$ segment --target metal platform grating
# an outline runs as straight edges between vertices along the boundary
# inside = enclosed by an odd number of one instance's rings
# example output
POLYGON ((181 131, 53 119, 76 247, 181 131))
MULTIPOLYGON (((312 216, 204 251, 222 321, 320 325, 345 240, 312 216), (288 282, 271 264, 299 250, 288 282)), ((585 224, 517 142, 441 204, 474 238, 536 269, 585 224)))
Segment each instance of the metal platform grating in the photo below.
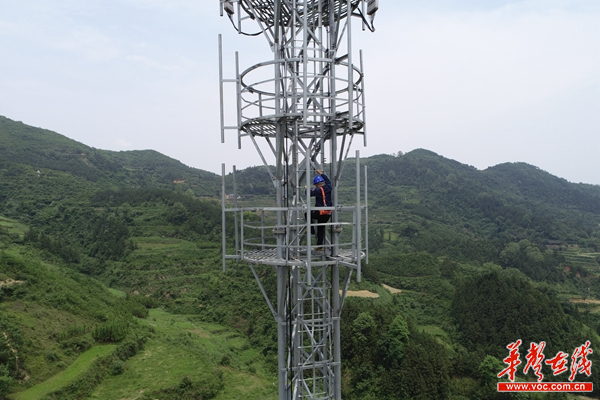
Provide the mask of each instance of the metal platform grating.
MULTIPOLYGON (((302 254, 298 256, 290 256, 287 260, 283 258, 277 257, 277 249, 266 249, 264 250, 259 250, 247 251, 243 253, 242 260, 253 264, 276 265, 283 265, 300 266, 305 265, 308 258, 306 254, 302 254)), ((318 262, 323 260, 323 256, 325 256, 325 263, 332 264, 338 261, 342 261, 348 263, 356 263, 357 261, 351 250, 341 250, 337 256, 332 256, 324 254, 322 251, 313 251, 311 255, 311 260, 318 262)), ((365 256, 364 252, 359 253, 362 260, 365 256)), ((327 249, 324 253, 328 253, 327 249)))

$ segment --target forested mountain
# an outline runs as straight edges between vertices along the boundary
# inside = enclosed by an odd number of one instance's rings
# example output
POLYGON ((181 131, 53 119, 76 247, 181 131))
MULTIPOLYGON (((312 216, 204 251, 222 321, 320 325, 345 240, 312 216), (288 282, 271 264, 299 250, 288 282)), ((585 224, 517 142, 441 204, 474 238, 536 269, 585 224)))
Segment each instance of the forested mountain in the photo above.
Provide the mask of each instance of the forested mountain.
MULTIPOLYGON (((369 189, 376 194, 371 196, 373 207, 419 215, 427 220, 440 222, 469 230, 475 234, 510 241, 526 238, 535 240, 541 244, 548 240, 561 240, 574 243, 592 238, 591 234, 598 226, 600 211, 600 186, 574 184, 553 176, 533 166, 522 163, 503 164, 481 171, 425 150, 416 150, 398 157, 386 156, 373 157, 364 161, 369 169, 369 189)), ((591 240, 596 247, 600 242, 591 240)))
MULTIPOLYGON (((223 274, 220 262, 220 176, 191 168, 152 150, 115 152, 90 148, 56 133, 0 117, 0 331, 0 395, 13 391, 12 399, 26 398, 45 381, 94 350, 107 352, 85 374, 44 393, 47 398, 145 398, 252 399, 277 398, 271 384, 276 378, 276 325, 246 265, 233 265, 223 274), (159 379, 150 372, 156 364, 162 366, 159 379)), ((547 358, 561 351, 570 353, 587 340, 598 344, 600 289, 600 186, 570 183, 525 163, 505 163, 481 171, 425 150, 416 150, 406 154, 380 155, 360 160, 368 169, 370 263, 363 268, 364 281, 352 287, 379 293, 378 299, 347 298, 342 318, 343 399, 497 399, 514 398, 496 393, 495 386, 510 341, 523 340, 522 361, 530 342, 548 341, 547 358), (402 290, 393 295, 380 284, 402 290)), ((237 172, 241 205, 271 198, 274 188, 266 170, 254 166, 237 172)), ((346 163, 340 189, 340 202, 350 204, 355 194, 355 162, 346 163)), ((275 289, 275 279, 269 268, 256 267, 268 292, 275 289)), ((576 379, 600 382, 596 351, 592 376, 578 375, 576 379)), ((540 395, 519 398, 568 398, 564 395, 540 395)), ((518 373, 518 380, 532 380, 532 374, 518 373)), ((547 370, 548 379, 567 381, 565 375, 555 377, 547 370)))
MULTIPOLYGON (((63 172, 69 175, 61 175, 71 181, 76 181, 81 190, 88 188, 94 190, 100 187, 129 187, 134 188, 147 187, 172 189, 178 184, 187 190, 191 189, 196 195, 209 196, 218 196, 220 192, 220 178, 212 173, 188 167, 178 161, 152 150, 122 151, 118 152, 95 149, 51 131, 33 127, 0 116, 0 161, 5 178, 38 171, 40 176, 50 171, 56 173, 63 172)), ((10 194, 11 187, 1 190, 6 197, 10 194)))

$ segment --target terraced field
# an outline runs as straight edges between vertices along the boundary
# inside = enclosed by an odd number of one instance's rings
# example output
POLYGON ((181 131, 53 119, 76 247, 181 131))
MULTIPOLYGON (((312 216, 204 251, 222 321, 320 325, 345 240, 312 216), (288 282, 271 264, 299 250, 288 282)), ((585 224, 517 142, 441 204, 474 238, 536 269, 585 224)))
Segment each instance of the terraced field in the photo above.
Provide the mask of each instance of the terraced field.
POLYGON ((152 309, 147 319, 142 321, 155 329, 155 335, 147 341, 144 349, 125 363, 123 374, 106 378, 96 389, 90 398, 107 400, 122 399, 140 399, 143 395, 162 388, 176 386, 186 377, 195 382, 199 381, 208 384, 221 384, 222 388, 214 399, 220 400, 249 399, 273 399, 277 397, 276 386, 270 383, 276 381, 276 376, 265 369, 264 361, 260 352, 250 347, 246 339, 236 332, 220 325, 199 322, 196 317, 171 314, 161 309, 152 309))

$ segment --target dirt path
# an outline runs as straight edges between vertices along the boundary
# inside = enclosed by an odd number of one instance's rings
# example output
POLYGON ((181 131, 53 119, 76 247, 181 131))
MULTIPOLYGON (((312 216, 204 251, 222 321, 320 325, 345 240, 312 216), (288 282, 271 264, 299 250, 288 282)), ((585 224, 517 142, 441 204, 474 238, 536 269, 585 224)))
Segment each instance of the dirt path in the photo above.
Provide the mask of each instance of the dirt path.
POLYGON ((19 371, 19 362, 18 351, 14 348, 13 348, 7 333, 6 332, 2 332, 7 344, 7 347, 11 350, 15 357, 15 367, 16 371, 19 371))
POLYGON ((592 299, 574 298, 573 297, 570 301, 574 303, 589 304, 600 304, 600 300, 592 299))
POLYGON ((401 289, 394 288, 388 285, 384 284, 382 284, 383 287, 389 291, 390 291, 391 294, 395 294, 403 292, 401 290, 401 289))
MULTIPOLYGON (((379 294, 378 293, 374 293, 367 290, 363 290, 355 291, 348 290, 346 296, 349 297, 353 297, 374 298, 378 298, 379 294)), ((340 295, 342 292, 342 290, 340 290, 340 295)))
POLYGON ((5 281, 0 281, 0 287, 7 286, 11 286, 16 284, 20 284, 24 283, 24 281, 14 280, 9 278, 5 281))

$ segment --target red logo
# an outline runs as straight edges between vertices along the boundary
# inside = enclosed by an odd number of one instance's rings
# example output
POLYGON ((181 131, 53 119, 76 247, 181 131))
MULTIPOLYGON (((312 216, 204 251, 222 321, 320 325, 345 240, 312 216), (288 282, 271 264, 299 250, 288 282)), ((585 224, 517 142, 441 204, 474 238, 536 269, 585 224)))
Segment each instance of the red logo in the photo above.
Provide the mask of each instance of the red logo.
POLYGON ((509 366, 498 374, 499 378, 506 374, 508 375, 509 380, 514 381, 517 368, 517 366, 521 364, 520 356, 519 351, 519 347, 522 343, 521 339, 517 340, 517 341, 506 346, 509 351, 509 356, 502 360, 509 366))
POLYGON ((593 387, 592 383, 586 382, 573 382, 577 374, 591 375, 592 361, 587 357, 594 352, 589 341, 575 349, 570 358, 570 368, 567 367, 570 354, 560 351, 552 358, 545 361, 544 350, 547 342, 542 341, 538 344, 532 341, 525 357, 527 361, 522 374, 527 374, 530 369, 537 378, 537 383, 530 382, 514 383, 517 368, 521 363, 519 348, 522 343, 520 339, 506 346, 510 354, 502 360, 508 366, 497 375, 499 379, 506 375, 510 382, 498 382, 498 391, 519 392, 523 391, 554 392, 587 392, 592 391, 593 387), (560 375, 570 369, 569 382, 558 382, 546 383, 542 382, 544 376, 542 369, 544 364, 550 366, 554 376, 560 375))

